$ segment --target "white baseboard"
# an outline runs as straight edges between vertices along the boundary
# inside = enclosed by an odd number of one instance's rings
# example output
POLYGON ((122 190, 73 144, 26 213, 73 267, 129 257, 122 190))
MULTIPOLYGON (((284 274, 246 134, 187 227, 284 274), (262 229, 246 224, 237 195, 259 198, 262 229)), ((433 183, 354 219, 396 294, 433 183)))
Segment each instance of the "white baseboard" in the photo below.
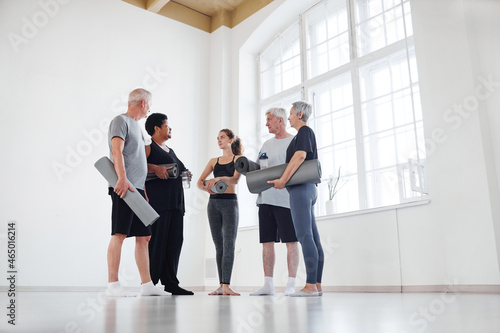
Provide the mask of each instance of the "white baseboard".
POLYGON ((442 292, 457 293, 477 293, 500 294, 500 285, 427 285, 421 286, 402 286, 402 292, 407 293, 438 293, 442 292))

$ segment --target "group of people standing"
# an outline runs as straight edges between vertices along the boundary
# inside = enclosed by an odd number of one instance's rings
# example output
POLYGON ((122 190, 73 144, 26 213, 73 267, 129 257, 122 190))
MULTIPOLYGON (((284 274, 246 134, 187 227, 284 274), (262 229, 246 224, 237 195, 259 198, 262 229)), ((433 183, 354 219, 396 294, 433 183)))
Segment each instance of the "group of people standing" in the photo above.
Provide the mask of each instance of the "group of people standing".
MULTIPOLYGON (((136 237, 135 257, 141 280, 141 296, 193 295, 193 292, 181 288, 176 274, 183 241, 184 191, 181 178, 170 179, 167 164, 176 163, 180 172, 188 169, 165 142, 171 138, 171 129, 166 115, 159 113, 150 114, 146 121, 146 130, 153 140, 149 146, 145 144, 137 121, 147 116, 151 102, 151 94, 142 88, 130 92, 127 113, 115 117, 111 123, 108 138, 110 152, 118 178, 117 184, 110 184, 109 192, 112 199, 112 234, 108 250, 108 296, 135 296, 124 288, 118 280, 118 271, 123 240, 127 237, 136 237), (161 216, 154 224, 146 227, 123 201, 126 192, 132 189, 130 182, 161 216), (156 178, 145 182, 147 173, 154 173, 156 178), (165 290, 154 287, 160 280, 165 290)), ((297 135, 293 136, 286 131, 286 109, 272 108, 266 112, 266 126, 274 137, 263 144, 260 154, 267 154, 269 166, 289 163, 281 178, 269 181, 274 187, 258 195, 260 241, 263 245, 263 258, 265 281, 264 286, 250 295, 274 295, 273 273, 275 260, 274 243, 281 241, 287 244, 288 279, 285 294, 293 297, 322 296, 321 281, 324 257, 313 209, 317 197, 316 184, 303 184, 285 187, 287 182, 304 161, 318 158, 314 132, 306 124, 312 112, 311 105, 302 101, 294 102, 288 117, 291 126, 297 130, 297 135), (307 276, 305 288, 295 292, 295 281, 299 258, 297 241, 301 243, 307 276)), ((241 295, 230 288, 239 217, 237 196, 235 187, 240 177, 234 163, 244 154, 241 141, 230 129, 222 129, 217 136, 217 143, 222 152, 221 156, 210 159, 197 182, 197 187, 210 194, 207 210, 210 228, 216 251, 216 259, 220 286, 208 295, 241 295), (214 193, 211 188, 221 180, 228 185, 225 193, 214 193)))

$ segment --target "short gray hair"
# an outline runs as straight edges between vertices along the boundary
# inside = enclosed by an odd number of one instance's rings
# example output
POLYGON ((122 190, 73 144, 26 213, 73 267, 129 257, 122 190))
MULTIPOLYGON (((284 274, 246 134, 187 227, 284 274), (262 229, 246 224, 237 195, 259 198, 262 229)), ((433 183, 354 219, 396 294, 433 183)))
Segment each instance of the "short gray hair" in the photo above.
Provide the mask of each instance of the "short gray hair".
POLYGON ((266 111, 265 115, 271 114, 272 115, 279 120, 280 118, 284 120, 284 122, 287 118, 287 113, 285 109, 283 108, 273 107, 266 111))
POLYGON ((136 103, 141 101, 144 100, 150 105, 151 105, 152 94, 148 91, 144 89, 140 88, 138 88, 134 90, 129 94, 128 105, 136 104, 136 103))
POLYGON ((296 111, 296 115, 299 115, 300 112, 304 113, 303 114, 302 120, 305 122, 307 122, 312 113, 312 105, 304 101, 299 101, 292 103, 292 105, 296 111))

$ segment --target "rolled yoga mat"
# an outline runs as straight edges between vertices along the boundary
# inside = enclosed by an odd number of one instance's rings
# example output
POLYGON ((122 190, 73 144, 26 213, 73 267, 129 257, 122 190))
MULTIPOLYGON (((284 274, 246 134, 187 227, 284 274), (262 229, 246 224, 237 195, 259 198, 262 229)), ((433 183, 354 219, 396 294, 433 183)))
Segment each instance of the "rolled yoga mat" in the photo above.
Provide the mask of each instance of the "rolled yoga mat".
MULTIPOLYGON (((247 185, 250 192, 253 193, 259 193, 273 187, 273 184, 266 183, 268 182, 266 181, 278 179, 282 176, 288 164, 283 164, 271 167, 250 172, 246 174, 247 185)), ((318 159, 312 160, 304 161, 298 169, 292 176, 286 184, 286 186, 297 185, 307 183, 321 183, 321 166, 318 159)))
POLYGON ((248 158, 244 156, 242 156, 235 161, 235 169, 241 174, 246 175, 247 172, 250 172, 255 171, 260 169, 260 165, 257 163, 250 160, 248 160, 248 158))
MULTIPOLYGON (((172 166, 172 168, 167 170, 168 175, 168 179, 175 179, 178 177, 179 173, 178 167, 177 163, 173 163, 169 164, 162 164, 158 166, 168 167, 172 166)), ((147 181, 158 178, 156 174, 154 173, 148 173, 147 176, 146 181, 147 181)))
MULTIPOLYGON (((132 184, 130 184, 135 191, 134 192, 127 190, 126 194, 123 199, 132 210, 139 218, 143 222, 145 226, 148 226, 155 222, 159 217, 158 213, 154 210, 144 198, 137 190, 132 184)), ((118 178, 112 162, 108 157, 103 157, 94 164, 96 168, 110 184, 116 184, 118 178)))
MULTIPOLYGON (((220 194, 225 192, 227 189, 228 185, 226 182, 222 181, 218 181, 212 186, 211 190, 212 192, 220 194)), ((204 184, 205 186, 208 182, 206 179, 204 182, 204 184)))

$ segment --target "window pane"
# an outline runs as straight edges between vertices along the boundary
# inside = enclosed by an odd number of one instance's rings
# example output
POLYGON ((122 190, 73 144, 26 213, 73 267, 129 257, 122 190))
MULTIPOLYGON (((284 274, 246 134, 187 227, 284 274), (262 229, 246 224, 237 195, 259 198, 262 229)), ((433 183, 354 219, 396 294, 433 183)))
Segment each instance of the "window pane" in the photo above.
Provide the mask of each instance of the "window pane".
POLYGON ((386 95, 390 93, 392 84, 391 79, 391 73, 387 58, 376 62, 365 66, 360 69, 361 98, 362 101, 366 101, 372 99, 386 95))
POLYGON ((393 102, 394 114, 395 126, 399 126, 412 123, 414 122, 413 107, 411 95, 411 89, 405 89, 405 90, 398 92, 393 95, 393 102))
POLYGON ((275 67, 278 62, 279 64, 280 54, 281 53, 280 46, 280 41, 281 40, 277 39, 261 54, 260 60, 260 64, 261 72, 269 69, 275 67))
POLYGON ((354 113, 352 108, 342 110, 338 111, 332 114, 333 132, 332 134, 334 142, 338 143, 347 141, 355 138, 354 113))
POLYGON ((377 169, 397 164, 396 158, 395 143, 394 131, 390 130, 385 132, 384 132, 367 136, 364 141, 365 153, 366 169, 369 170, 377 169))
POLYGON ((261 53, 260 58, 261 88, 261 94, 262 98, 266 98, 280 92, 297 85, 301 83, 300 56, 299 28, 298 23, 296 23, 275 39, 269 47, 261 53))
POLYGON ((308 74, 309 78, 317 76, 345 64, 349 61, 348 15, 345 0, 331 0, 322 3, 306 14, 307 34, 308 74))
POLYGON ((330 113, 326 115, 318 118, 314 122, 314 128, 317 139, 317 145, 319 149, 329 146, 333 145, 333 130, 332 117, 330 113))
POLYGON ((353 140, 348 142, 323 149, 319 149, 318 153, 322 168, 323 176, 324 178, 328 178, 331 175, 335 175, 338 173, 338 169, 341 168, 343 174, 352 174, 357 173, 356 150, 355 141, 353 140))
POLYGON ((391 96, 386 96, 381 98, 375 99, 368 102, 362 104, 362 108, 363 128, 365 135, 374 133, 386 130, 394 127, 393 113, 391 100, 391 96))
POLYGON ((406 26, 406 30, 407 36, 411 36, 413 35, 413 31, 411 15, 411 11, 410 4, 409 0, 407 2, 406 0, 403 6, 404 8, 405 20, 406 26))
POLYGON ((300 83, 301 78, 300 67, 300 57, 298 56, 284 62, 282 67, 283 73, 283 82, 282 84, 283 90, 290 88, 300 83))
POLYGON ((357 49, 360 57, 370 53, 412 35, 411 20, 411 14, 409 2, 405 2, 403 7, 399 1, 375 0, 356 0, 356 25, 355 25, 357 41, 357 49), (405 22, 406 24, 406 36, 405 33, 405 22))
POLYGON ((417 148, 417 143, 415 129, 413 124, 406 126, 397 129, 395 134, 396 138, 397 159, 397 163, 400 164, 407 163, 409 159, 410 159, 417 148))
MULTIPOLYGON (((358 210, 359 206, 358 179, 358 175, 354 174, 355 175, 343 176, 341 179, 342 184, 333 200, 334 212, 335 214, 358 210)), ((324 181, 318 185, 318 199, 316 205, 320 215, 326 214, 325 203, 329 198, 328 185, 328 181, 324 181)))

